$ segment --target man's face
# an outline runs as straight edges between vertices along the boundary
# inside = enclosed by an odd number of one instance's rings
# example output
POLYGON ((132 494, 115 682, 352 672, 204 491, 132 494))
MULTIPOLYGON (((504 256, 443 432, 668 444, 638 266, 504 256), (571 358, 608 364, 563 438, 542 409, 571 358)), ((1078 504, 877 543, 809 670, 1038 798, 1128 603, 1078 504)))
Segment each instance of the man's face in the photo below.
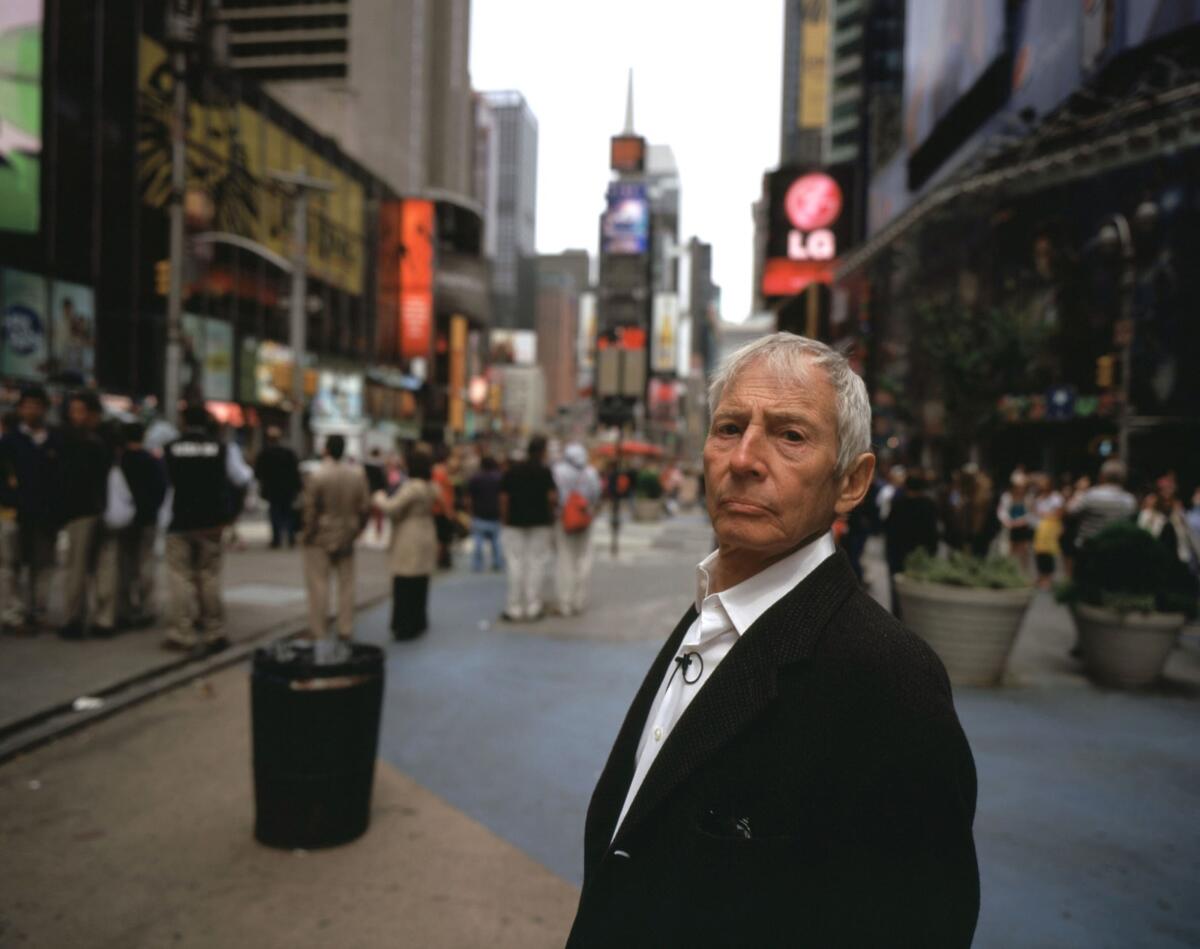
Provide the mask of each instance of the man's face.
POLYGON ((874 465, 868 461, 840 477, 834 477, 838 448, 835 393, 824 370, 811 365, 799 383, 782 379, 761 361, 749 365, 726 387, 715 411, 703 452, 708 510, 723 553, 743 550, 767 557, 783 555, 807 539, 828 529, 837 515, 851 511, 865 492, 874 465))
POLYGON ((88 409, 84 402, 78 399, 70 399, 67 405, 67 420, 69 425, 76 428, 83 428, 87 426, 89 416, 88 409))
POLYGON ((46 406, 39 398, 24 398, 19 404, 18 410, 21 421, 28 427, 36 429, 40 428, 44 421, 46 413, 46 406))

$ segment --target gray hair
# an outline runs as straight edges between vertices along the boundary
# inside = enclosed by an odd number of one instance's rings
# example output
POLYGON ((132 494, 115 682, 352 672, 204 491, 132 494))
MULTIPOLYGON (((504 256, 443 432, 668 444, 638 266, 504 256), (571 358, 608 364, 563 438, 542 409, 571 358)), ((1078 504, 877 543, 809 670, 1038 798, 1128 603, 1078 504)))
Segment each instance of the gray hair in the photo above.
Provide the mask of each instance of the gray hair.
POLYGON ((785 332, 778 332, 757 339, 737 350, 724 360, 709 384, 709 406, 715 411, 725 387, 753 363, 763 360, 771 370, 783 376, 802 376, 809 365, 823 368, 836 394, 838 451, 835 475, 844 475, 858 456, 870 451, 871 409, 865 383, 851 368, 847 359, 842 353, 819 341, 785 332))

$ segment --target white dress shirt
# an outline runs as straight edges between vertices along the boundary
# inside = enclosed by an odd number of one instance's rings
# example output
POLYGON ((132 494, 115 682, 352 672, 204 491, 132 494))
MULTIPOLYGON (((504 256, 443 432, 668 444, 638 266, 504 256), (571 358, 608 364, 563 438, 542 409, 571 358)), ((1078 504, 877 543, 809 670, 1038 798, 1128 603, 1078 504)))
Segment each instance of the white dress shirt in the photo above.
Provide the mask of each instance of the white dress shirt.
POLYGON ((710 595, 711 575, 718 554, 715 550, 697 566, 695 603, 698 615, 683 638, 675 655, 698 654, 702 667, 694 656, 686 669, 671 661, 647 719, 637 750, 635 771, 619 818, 614 829, 614 838, 655 759, 688 706, 741 636, 776 602, 803 580, 837 549, 829 532, 728 590, 710 595))

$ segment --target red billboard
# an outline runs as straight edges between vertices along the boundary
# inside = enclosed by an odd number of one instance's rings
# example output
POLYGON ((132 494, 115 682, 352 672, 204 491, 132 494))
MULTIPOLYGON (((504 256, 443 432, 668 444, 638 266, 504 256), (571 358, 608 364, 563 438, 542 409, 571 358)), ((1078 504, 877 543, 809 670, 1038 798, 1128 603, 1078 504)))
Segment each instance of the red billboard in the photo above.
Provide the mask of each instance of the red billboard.
POLYGON ((400 356, 405 359, 418 357, 428 358, 430 354, 433 323, 434 205, 429 200, 407 199, 402 202, 399 268, 400 330, 400 356))
POLYGON ((850 241, 852 217, 849 207, 850 192, 848 174, 838 169, 811 169, 787 168, 766 175, 765 190, 768 205, 768 237, 762 279, 762 295, 767 298, 795 296, 814 284, 831 283, 840 248, 850 241))

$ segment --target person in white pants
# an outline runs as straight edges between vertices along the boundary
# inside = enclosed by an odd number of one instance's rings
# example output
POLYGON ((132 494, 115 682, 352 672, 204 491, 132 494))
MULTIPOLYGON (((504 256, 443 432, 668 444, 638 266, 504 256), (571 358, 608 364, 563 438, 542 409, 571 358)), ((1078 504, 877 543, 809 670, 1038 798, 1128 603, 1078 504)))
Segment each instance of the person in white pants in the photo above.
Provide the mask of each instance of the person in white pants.
POLYGON ((595 469, 589 463, 584 445, 572 442, 564 449, 564 456, 552 469, 561 507, 555 529, 557 564, 557 593, 560 612, 566 616, 581 612, 585 605, 592 564, 592 520, 601 495, 600 479, 595 469))
POLYGON ((508 577, 508 602, 501 618, 507 621, 536 620, 544 614, 541 593, 549 558, 557 495, 554 480, 545 462, 546 442, 540 435, 530 439, 527 460, 512 464, 502 477, 500 484, 500 513, 503 526, 502 541, 506 553, 508 577))

